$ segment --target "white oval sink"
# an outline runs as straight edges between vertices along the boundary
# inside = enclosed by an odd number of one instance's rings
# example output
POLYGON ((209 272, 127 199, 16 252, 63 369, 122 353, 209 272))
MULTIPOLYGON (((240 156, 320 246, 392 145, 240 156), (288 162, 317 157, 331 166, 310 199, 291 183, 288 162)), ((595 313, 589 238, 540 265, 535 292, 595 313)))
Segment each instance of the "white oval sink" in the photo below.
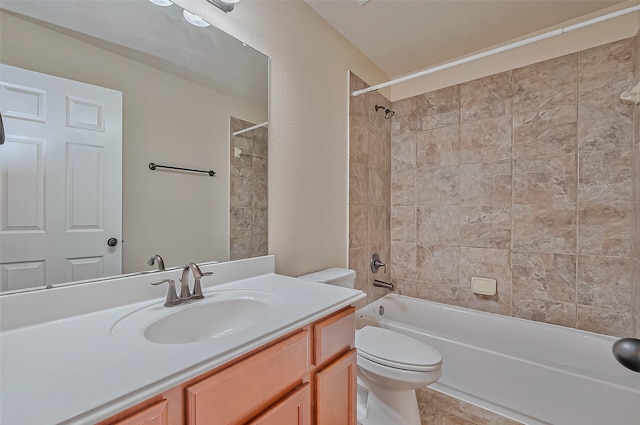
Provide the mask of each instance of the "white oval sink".
POLYGON ((266 319, 281 308, 282 302, 280 298, 265 292, 249 290, 234 290, 217 292, 207 295, 203 300, 189 302, 175 307, 167 307, 156 305, 150 306, 129 314, 114 324, 110 332, 115 336, 129 338, 142 336, 148 341, 161 344, 182 344, 213 340, 241 333, 261 324, 266 319))
POLYGON ((205 339, 216 338, 235 333, 248 328, 269 316, 271 308, 267 303, 254 299, 240 298, 218 301, 200 305, 196 304, 158 320, 146 328, 144 332, 145 338, 153 342, 164 344, 175 344, 195 342, 205 339))

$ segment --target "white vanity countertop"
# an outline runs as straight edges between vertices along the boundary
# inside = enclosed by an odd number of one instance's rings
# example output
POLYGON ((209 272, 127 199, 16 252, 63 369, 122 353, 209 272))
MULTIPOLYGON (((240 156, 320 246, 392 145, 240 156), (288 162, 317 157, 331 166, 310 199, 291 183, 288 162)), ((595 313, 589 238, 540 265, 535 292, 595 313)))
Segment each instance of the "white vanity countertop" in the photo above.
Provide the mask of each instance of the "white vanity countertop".
MULTIPOLYGON (((251 329, 231 336, 184 344, 160 344, 147 341, 141 333, 127 331, 114 335, 114 326, 124 317, 132 317, 137 310, 163 308, 164 298, 157 298, 3 331, 0 335, 0 423, 9 425, 92 424, 195 377, 251 350, 353 303, 365 296, 361 291, 305 281, 271 273, 204 287, 205 296, 214 297, 217 290, 242 289, 269 292, 282 300, 282 307, 251 329)), ((199 304, 195 303, 170 308, 172 312, 199 304)), ((217 271, 215 265, 208 270, 217 271)))

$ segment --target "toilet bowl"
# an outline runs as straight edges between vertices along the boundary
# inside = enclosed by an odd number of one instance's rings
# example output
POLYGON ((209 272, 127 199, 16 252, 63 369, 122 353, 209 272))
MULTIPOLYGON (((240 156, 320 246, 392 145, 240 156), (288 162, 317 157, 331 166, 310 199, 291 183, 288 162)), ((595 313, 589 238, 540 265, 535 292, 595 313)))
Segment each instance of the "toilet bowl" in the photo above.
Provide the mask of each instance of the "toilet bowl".
POLYGON ((358 422, 364 425, 421 425, 420 417, 415 390, 437 381, 441 375, 442 358, 439 352, 433 348, 412 338, 387 329, 367 326, 357 331, 356 336, 358 379, 360 388, 358 404, 359 413, 358 422))
MULTIPOLYGON (((407 336, 391 330, 369 326, 356 331, 358 400, 357 413, 358 423, 362 425, 420 425, 421 423, 415 390, 437 381, 441 375, 442 356, 435 348, 407 336)), ((355 271, 347 269, 334 268, 298 277, 302 279, 354 288, 355 271)))

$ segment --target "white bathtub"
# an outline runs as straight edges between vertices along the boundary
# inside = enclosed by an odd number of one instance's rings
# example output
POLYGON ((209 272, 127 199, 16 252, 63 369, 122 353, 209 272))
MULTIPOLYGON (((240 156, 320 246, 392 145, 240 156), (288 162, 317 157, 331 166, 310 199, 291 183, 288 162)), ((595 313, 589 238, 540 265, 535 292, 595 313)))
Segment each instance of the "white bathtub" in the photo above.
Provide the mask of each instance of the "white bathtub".
POLYGON ((527 424, 578 425, 640 425, 640 375, 621 366, 612 356, 612 348, 615 338, 572 329, 436 303, 392 294, 366 306, 357 311, 358 328, 369 325, 392 329, 425 342, 439 350, 443 358, 443 376, 431 388, 527 424), (384 314, 380 315, 380 306, 384 307, 384 314))

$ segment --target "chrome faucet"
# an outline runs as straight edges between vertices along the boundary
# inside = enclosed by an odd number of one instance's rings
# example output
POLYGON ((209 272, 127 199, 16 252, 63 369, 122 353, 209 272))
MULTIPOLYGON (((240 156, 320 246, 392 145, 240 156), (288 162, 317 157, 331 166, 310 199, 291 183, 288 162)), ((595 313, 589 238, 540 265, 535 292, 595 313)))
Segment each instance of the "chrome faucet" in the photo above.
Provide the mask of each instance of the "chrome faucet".
POLYGON ((183 268, 182 275, 180 279, 181 285, 181 289, 178 297, 175 286, 175 281, 171 279, 164 279, 150 284, 157 285, 164 283, 169 283, 169 288, 164 306, 169 307, 174 306, 190 300, 196 300, 204 298, 201 285, 201 278, 205 276, 209 276, 213 274, 213 272, 202 272, 198 265, 195 263, 191 262, 183 268), (189 277, 190 271, 194 278, 194 287, 192 294, 189 287, 189 277))
POLYGON ((157 263, 159 271, 165 271, 165 267, 163 259, 159 254, 156 254, 148 260, 147 263, 149 266, 153 266, 156 262, 157 263))
POLYGON ((190 299, 191 295, 189 285, 189 280, 190 266, 190 262, 189 265, 185 266, 182 271, 182 275, 180 279, 181 285, 180 293, 179 298, 184 301, 190 299))
POLYGON ((205 276, 209 276, 213 274, 212 272, 202 272, 198 265, 194 262, 190 262, 183 268, 181 280, 180 278, 181 286, 180 299, 185 300, 191 299, 195 300, 204 298, 201 286, 201 278, 205 276), (189 272, 194 275, 194 284, 193 293, 190 292, 189 285, 189 272))
POLYGON ((200 299, 204 298, 202 291, 201 282, 201 278, 205 276, 209 276, 213 274, 213 272, 202 272, 198 265, 192 262, 187 266, 190 269, 194 277, 194 287, 192 297, 194 299, 200 299))

